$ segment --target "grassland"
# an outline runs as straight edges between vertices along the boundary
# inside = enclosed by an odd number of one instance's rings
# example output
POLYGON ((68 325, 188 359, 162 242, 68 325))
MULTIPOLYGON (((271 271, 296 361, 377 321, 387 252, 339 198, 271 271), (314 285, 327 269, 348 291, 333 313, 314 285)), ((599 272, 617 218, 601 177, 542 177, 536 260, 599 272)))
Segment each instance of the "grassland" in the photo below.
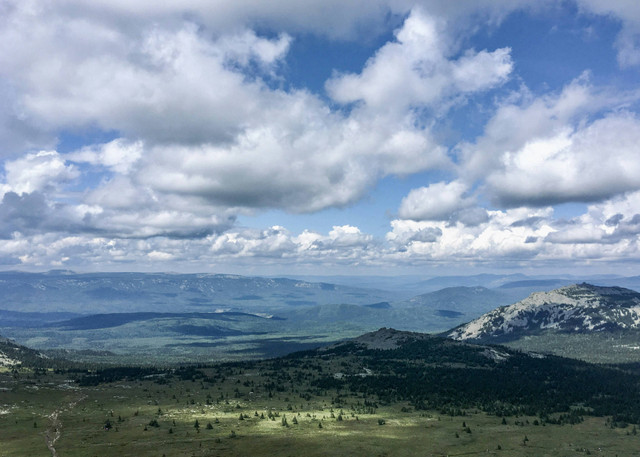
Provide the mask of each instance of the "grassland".
MULTIPOLYGON (((140 375, 139 379, 125 378, 92 386, 82 386, 70 378, 82 379, 83 373, 22 370, 0 372, 0 457, 37 456, 85 457, 91 456, 384 456, 502 455, 509 456, 569 456, 574 455, 637 456, 640 440, 633 425, 622 424, 612 429, 609 417, 585 417, 583 422, 573 425, 555 425, 533 416, 511 416, 504 418, 484 413, 472 408, 450 414, 439 411, 417 411, 407 402, 382 402, 375 397, 332 389, 312 388, 308 377, 314 368, 302 366, 288 373, 286 368, 264 364, 232 364, 196 369, 191 368, 140 375)), ((322 370, 335 373, 345 369, 344 363, 328 361, 322 370)))

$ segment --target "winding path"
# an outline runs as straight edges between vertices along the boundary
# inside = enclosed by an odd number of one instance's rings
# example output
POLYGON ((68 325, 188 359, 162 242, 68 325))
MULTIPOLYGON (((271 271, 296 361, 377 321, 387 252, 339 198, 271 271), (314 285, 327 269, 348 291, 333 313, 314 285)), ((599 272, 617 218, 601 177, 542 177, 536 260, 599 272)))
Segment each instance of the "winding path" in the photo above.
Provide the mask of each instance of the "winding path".
POLYGON ((45 442, 53 457, 58 457, 57 451, 54 444, 58 441, 62 434, 62 428, 63 424, 60 418, 60 413, 63 411, 68 411, 74 408, 77 404, 79 402, 87 398, 87 395, 82 395, 70 402, 64 407, 59 408, 54 411, 48 416, 49 424, 45 433, 45 442))

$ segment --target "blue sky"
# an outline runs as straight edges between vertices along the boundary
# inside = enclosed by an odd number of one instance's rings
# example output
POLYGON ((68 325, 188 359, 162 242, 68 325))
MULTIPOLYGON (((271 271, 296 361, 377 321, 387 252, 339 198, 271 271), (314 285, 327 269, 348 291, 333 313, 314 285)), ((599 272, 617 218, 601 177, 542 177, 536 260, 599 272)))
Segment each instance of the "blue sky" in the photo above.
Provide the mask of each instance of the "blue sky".
POLYGON ((640 8, 626 0, 517 1, 367 0, 183 1, 179 2, 66 0, 58 2, 0 0, 0 54, 0 141, 3 167, 0 176, 0 266, 9 269, 44 270, 63 267, 80 271, 195 271, 258 274, 453 274, 514 270, 535 274, 569 272, 635 274, 640 258, 640 8))

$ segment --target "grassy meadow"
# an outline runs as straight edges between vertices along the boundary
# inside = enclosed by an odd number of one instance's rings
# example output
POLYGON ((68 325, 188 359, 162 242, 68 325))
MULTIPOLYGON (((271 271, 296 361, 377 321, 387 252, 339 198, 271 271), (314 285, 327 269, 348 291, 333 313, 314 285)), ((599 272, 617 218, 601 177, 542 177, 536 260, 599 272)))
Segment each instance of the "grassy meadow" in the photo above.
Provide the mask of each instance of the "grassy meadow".
POLYGON ((338 391, 297 389, 298 382, 274 383, 278 376, 259 365, 249 368, 230 366, 203 368, 209 379, 189 378, 189 370, 167 379, 161 374, 86 386, 71 381, 69 373, 10 371, 0 372, 0 457, 57 455, 62 457, 157 456, 438 456, 450 455, 559 456, 581 455, 638 456, 640 438, 632 425, 612 428, 607 417, 586 417, 583 422, 573 425, 541 424, 537 417, 520 416, 498 417, 471 409, 452 415, 434 411, 415 411, 408 403, 377 404, 374 399, 338 391))

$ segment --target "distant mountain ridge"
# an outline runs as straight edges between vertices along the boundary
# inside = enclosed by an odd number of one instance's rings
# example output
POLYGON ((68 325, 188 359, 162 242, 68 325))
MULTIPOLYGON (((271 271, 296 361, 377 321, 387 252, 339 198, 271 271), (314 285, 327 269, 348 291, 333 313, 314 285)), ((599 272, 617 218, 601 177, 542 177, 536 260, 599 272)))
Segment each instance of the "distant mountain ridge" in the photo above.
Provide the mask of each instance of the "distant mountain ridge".
POLYGON ((396 298, 392 292, 283 278, 271 278, 221 274, 124 273, 79 273, 63 270, 44 273, 34 273, 11 271, 0 272, 0 309, 9 311, 34 312, 50 311, 80 313, 107 313, 141 311, 165 312, 208 311, 238 309, 264 312, 270 309, 339 303, 366 304, 390 301, 396 298))
POLYGON ((537 334, 549 330, 566 333, 577 333, 640 329, 640 293, 620 287, 604 287, 583 283, 562 287, 549 292, 538 292, 512 305, 500 307, 466 324, 460 326, 448 332, 447 336, 457 340, 496 341, 504 342, 530 334, 537 334))
POLYGON ((452 312, 468 316, 479 315, 496 307, 512 303, 511 296, 497 290, 493 290, 480 286, 458 286, 456 287, 450 287, 416 296, 409 299, 394 303, 397 306, 404 307, 428 307, 434 310, 442 312, 452 312))

